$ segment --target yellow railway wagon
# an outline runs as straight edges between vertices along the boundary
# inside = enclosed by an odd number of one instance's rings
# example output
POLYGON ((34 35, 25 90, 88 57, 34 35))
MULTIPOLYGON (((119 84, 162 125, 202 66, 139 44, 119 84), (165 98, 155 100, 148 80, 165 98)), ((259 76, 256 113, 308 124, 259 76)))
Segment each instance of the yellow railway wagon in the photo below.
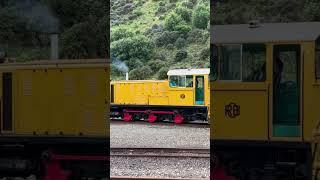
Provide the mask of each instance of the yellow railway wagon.
POLYGON ((272 179, 298 179, 311 180, 313 176, 317 176, 319 169, 319 149, 314 137, 317 130, 317 125, 320 121, 320 112, 317 105, 320 100, 320 22, 284 23, 272 23, 260 24, 253 21, 251 24, 217 25, 212 27, 212 37, 211 46, 212 50, 211 61, 211 112, 212 116, 211 125, 212 152, 215 156, 215 176, 223 171, 227 175, 233 176, 237 179, 262 179, 268 177, 272 179))
MULTIPOLYGON (((8 63, 0 64, 0 98, 1 104, 0 129, 0 149, 1 153, 0 158, 0 175, 10 172, 16 173, 21 171, 31 173, 37 170, 38 166, 42 164, 40 160, 44 152, 47 157, 50 150, 50 157, 56 157, 57 154, 68 155, 56 160, 66 161, 76 159, 80 161, 89 154, 98 156, 101 162, 93 164, 89 171, 96 173, 100 169, 100 176, 105 177, 105 157, 109 134, 109 124, 106 119, 106 109, 109 115, 109 103, 107 102, 109 95, 109 88, 105 88, 109 85, 109 66, 106 60, 60 60, 58 61, 38 61, 23 63, 8 63), (18 163, 26 166, 23 168, 18 168, 24 166, 13 166, 18 163), (15 158, 20 155, 22 156, 20 162, 15 158), (14 156, 14 160, 10 161, 10 156, 14 156), (12 147, 10 148, 1 148, 2 147, 12 147)), ((50 168, 56 168, 49 161, 45 163, 47 178, 52 176, 50 168)), ((65 177, 54 175, 54 176, 59 179, 65 177)), ((71 170, 74 165, 70 165, 71 170)), ((78 164, 73 167, 80 166, 78 164)))
POLYGON ((117 81, 111 82, 111 114, 112 118, 119 118, 126 121, 137 120, 148 120, 149 122, 162 121, 174 121, 175 123, 179 123, 195 121, 206 122, 208 117, 209 97, 210 92, 209 87, 209 81, 208 77, 210 69, 176 69, 168 71, 168 80, 159 81, 157 80, 137 80, 117 81))

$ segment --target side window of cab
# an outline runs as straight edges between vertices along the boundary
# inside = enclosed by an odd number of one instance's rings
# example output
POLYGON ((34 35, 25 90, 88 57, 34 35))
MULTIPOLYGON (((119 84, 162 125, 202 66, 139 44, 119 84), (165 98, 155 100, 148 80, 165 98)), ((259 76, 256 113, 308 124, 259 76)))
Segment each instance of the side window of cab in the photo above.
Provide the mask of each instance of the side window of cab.
POLYGON ((176 75, 173 75, 169 77, 169 84, 171 88, 175 88, 179 87, 180 88, 193 87, 193 76, 191 75, 186 75, 188 76, 182 75, 183 76, 179 75, 180 76, 176 75))
POLYGON ((170 87, 178 87, 178 76, 170 76, 169 81, 170 87))

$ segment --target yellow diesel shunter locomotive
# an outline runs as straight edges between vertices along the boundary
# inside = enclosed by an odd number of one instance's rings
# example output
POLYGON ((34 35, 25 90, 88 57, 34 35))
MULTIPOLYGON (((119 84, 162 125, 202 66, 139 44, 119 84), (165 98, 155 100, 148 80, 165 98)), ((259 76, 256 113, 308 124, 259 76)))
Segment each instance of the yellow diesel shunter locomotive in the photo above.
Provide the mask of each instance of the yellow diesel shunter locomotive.
POLYGON ((33 174, 45 180, 54 179, 81 179, 81 177, 104 177, 109 174, 106 166, 109 130, 105 115, 110 110, 107 102, 109 95, 109 88, 105 88, 109 81, 109 67, 106 60, 60 60, 58 61, 42 61, 23 63, 6 63, 0 64, 0 123, 0 176, 20 176, 33 174))
POLYGON ((229 25, 216 25, 212 27, 211 42, 212 53, 211 58, 212 71, 211 78, 211 114, 213 114, 211 122, 212 153, 217 157, 214 161, 215 170, 213 176, 222 179, 228 179, 226 176, 222 177, 223 172, 238 179, 291 179, 311 180, 314 172, 314 178, 318 175, 320 162, 316 139, 317 125, 320 121, 320 113, 318 103, 320 99, 320 22, 284 23, 273 23, 261 24, 253 22, 249 24, 229 25))
POLYGON ((167 73, 169 80, 160 81, 156 80, 131 80, 111 82, 111 118, 116 119, 120 119, 125 121, 140 120, 148 120, 149 122, 162 121, 171 121, 178 124, 186 122, 203 122, 207 123, 208 117, 209 98, 210 94, 209 87, 209 74, 210 69, 202 68, 204 69, 181 69, 169 70, 167 73))

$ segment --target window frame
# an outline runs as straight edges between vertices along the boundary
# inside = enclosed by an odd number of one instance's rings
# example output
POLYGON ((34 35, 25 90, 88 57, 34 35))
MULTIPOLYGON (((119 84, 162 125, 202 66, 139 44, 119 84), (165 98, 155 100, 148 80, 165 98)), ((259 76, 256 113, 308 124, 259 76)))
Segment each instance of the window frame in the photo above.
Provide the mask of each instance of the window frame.
POLYGON ((193 88, 194 86, 194 79, 193 75, 170 75, 169 78, 169 87, 172 88, 193 88), (171 77, 172 77, 174 76, 178 77, 178 82, 177 86, 171 86, 171 77), (187 84, 187 76, 191 76, 192 78, 191 77, 192 81, 192 87, 188 87, 187 84), (180 81, 181 77, 184 77, 185 81, 184 82, 184 86, 178 86, 180 85, 180 81))
MULTIPOLYGON (((266 64, 267 62, 267 47, 265 43, 232 43, 228 44, 220 44, 219 46, 215 45, 218 49, 218 61, 217 63, 218 67, 217 76, 216 80, 224 82, 246 82, 250 83, 251 82, 253 83, 266 82, 266 78, 264 80, 258 81, 247 81, 243 79, 243 46, 251 44, 250 45, 254 44, 259 45, 263 45, 265 50, 264 52, 265 54, 265 58, 264 60, 266 64), (224 47, 225 46, 240 46, 240 67, 240 78, 238 81, 237 79, 229 80, 221 79, 221 62, 222 58, 221 55, 222 47, 224 47)), ((267 69, 265 69, 265 77, 266 77, 267 71, 267 69)))
MULTIPOLYGON (((244 80, 243 77, 243 63, 241 64, 242 76, 242 82, 251 82, 255 83, 262 82, 266 82, 267 78, 266 74, 267 74, 267 48, 266 44, 262 43, 244 43, 243 45, 242 43, 242 47, 244 45, 253 45, 258 46, 262 45, 264 48, 264 58, 265 68, 265 72, 264 76, 265 75, 263 80, 258 80, 260 81, 254 80, 244 80)), ((243 60, 243 48, 242 50, 242 62, 243 60)))
POLYGON ((221 44, 220 48, 219 48, 218 52, 220 52, 218 58, 219 64, 218 62, 219 68, 218 66, 219 72, 218 70, 219 76, 218 74, 217 80, 225 82, 242 82, 242 44, 233 43, 231 44, 221 44), (222 52, 221 53, 223 45, 224 46, 240 46, 240 74, 240 78, 239 80, 235 79, 230 80, 222 79, 221 78, 221 64, 222 56, 221 58, 222 52))
POLYGON ((186 75, 186 80, 185 83, 186 83, 185 88, 193 88, 194 86, 194 75, 186 75), (190 87, 191 86, 187 86, 187 80, 188 78, 187 77, 190 76, 192 81, 191 80, 192 84, 191 82, 192 86, 190 87))

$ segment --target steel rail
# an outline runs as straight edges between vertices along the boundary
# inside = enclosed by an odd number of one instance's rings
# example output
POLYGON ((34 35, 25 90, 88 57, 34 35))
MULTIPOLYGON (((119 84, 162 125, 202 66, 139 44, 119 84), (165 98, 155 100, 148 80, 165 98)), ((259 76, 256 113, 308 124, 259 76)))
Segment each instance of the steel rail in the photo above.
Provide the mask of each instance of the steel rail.
POLYGON ((195 148, 193 149, 173 148, 111 148, 110 151, 110 156, 117 157, 154 157, 175 158, 210 158, 210 149, 199 149, 195 148))

